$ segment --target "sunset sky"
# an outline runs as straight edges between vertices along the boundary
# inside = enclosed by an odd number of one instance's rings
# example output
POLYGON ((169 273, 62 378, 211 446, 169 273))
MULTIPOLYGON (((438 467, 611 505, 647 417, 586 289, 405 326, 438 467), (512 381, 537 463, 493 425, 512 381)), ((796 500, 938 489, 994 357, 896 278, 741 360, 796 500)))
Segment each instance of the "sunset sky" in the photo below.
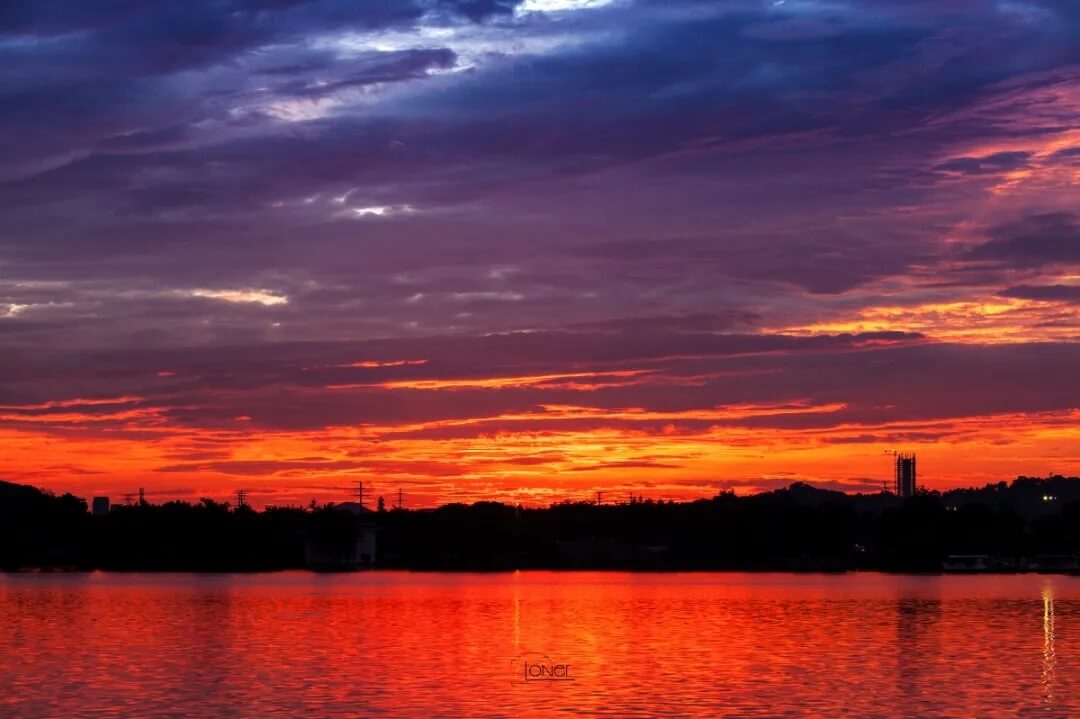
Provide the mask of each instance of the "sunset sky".
POLYGON ((0 478, 86 496, 147 490, 148 500, 227 498, 240 487, 256 505, 348 500, 355 484, 412 506, 485 499, 536 504, 586 496, 688 498, 775 488, 799 480, 848 491, 874 491, 891 478, 890 450, 916 451, 921 483, 937 489, 1080 470, 1080 7, 1073 0, 41 0, 0 6, 0 478))

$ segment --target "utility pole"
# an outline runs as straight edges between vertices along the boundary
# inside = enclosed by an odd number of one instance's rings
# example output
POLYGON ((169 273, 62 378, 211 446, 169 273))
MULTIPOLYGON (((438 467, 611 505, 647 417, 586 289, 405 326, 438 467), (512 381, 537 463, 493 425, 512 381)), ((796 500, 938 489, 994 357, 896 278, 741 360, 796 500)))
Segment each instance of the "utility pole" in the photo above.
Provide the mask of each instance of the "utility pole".
POLYGON ((362 508, 364 505, 364 489, 362 480, 358 484, 358 491, 359 503, 362 508))
POLYGON ((246 506, 246 490, 242 489, 237 489, 235 495, 236 493, 236 510, 246 506))
POLYGON ((145 489, 141 487, 138 489, 139 503, 140 506, 146 506, 145 493, 145 489))
POLYGON ((397 504, 396 509, 400 510, 404 509, 403 498, 403 493, 400 487, 398 491, 397 504))
POLYGON ((597 505, 601 505, 603 500, 603 492, 601 491, 597 491, 596 494, 596 503, 597 505))

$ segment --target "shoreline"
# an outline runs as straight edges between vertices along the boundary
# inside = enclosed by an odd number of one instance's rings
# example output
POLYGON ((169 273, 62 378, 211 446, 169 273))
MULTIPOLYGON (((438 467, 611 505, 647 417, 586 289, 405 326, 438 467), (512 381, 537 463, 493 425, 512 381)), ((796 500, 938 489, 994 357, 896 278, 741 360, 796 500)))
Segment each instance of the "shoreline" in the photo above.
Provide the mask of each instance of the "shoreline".
POLYGON ((0 570, 0 575, 16 576, 98 574, 133 575, 137 574, 222 575, 250 575, 296 573, 331 576, 377 573, 441 574, 510 574, 539 572, 560 573, 693 574, 749 574, 824 575, 879 574, 899 576, 1009 576, 1023 575, 1062 576, 1080 576, 1080 569, 1044 570, 992 570, 964 571, 864 568, 830 569, 752 568, 695 568, 691 567, 665 568, 589 567, 534 567, 488 569, 473 568, 366 567, 357 569, 328 571, 299 567, 291 567, 267 569, 179 569, 167 568, 145 569, 64 568, 32 567, 0 570))

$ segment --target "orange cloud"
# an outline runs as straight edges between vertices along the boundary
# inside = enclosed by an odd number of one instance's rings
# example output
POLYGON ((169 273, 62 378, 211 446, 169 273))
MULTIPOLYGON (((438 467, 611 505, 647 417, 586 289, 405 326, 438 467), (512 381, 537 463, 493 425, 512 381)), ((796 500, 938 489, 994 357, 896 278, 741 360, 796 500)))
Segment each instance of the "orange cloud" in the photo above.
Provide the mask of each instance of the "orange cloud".
POLYGON ((143 401, 144 397, 132 396, 119 396, 121 397, 97 398, 78 398, 50 401, 42 403, 29 405, 0 405, 0 410, 28 411, 85 406, 102 406, 133 403, 143 401))
POLYGON ((389 360, 385 361, 371 360, 365 360, 342 365, 337 365, 341 367, 364 368, 378 368, 408 366, 418 366, 428 364, 428 359, 419 359, 417 360, 389 360))
POLYGON ((543 386, 559 380, 569 380, 587 378, 616 378, 635 377, 650 372, 650 370, 622 370, 605 372, 581 372, 482 378, 431 379, 401 380, 364 384, 347 384, 329 385, 327 389, 336 390, 369 387, 377 387, 385 389, 446 390, 468 389, 472 388, 485 389, 532 386, 543 386))
POLYGON ((817 335, 890 331, 918 332, 932 339, 954 342, 986 344, 1063 340, 1075 338, 1079 325, 1075 308, 1059 302, 985 296, 965 300, 927 303, 908 306, 890 305, 864 307, 849 315, 806 325, 771 329, 774 333, 817 335))
POLYGON ((737 421, 779 414, 812 413, 828 417, 838 405, 737 405, 695 412, 604 411, 591 408, 557 406, 519 417, 549 416, 547 429, 515 429, 515 416, 498 417, 482 432, 446 439, 403 436, 402 427, 339 427, 307 432, 268 432, 160 427, 155 442, 120 431, 59 438, 28 429, 0 429, 0 460, 11 478, 86 494, 117 494, 150 484, 160 500, 175 496, 226 496, 237 487, 246 487, 256 503, 305 503, 308 499, 341 500, 359 480, 372 492, 390 494, 403 486, 414 505, 485 499, 532 503, 590 496, 598 489, 664 498, 705 497, 726 486, 745 492, 770 487, 781 477, 823 481, 853 481, 853 488, 889 478, 884 451, 901 445, 919 451, 923 482, 938 488, 995 481, 1032 470, 1033 457, 1044 471, 1077 471, 1080 454, 1080 410, 1052 413, 1022 413, 871 424, 838 422, 808 430, 739 425, 737 421), (687 418, 733 421, 689 431, 678 426, 687 418), (576 430, 572 419, 600 417, 613 425, 576 430), (635 424, 637 418, 661 421, 660 428, 635 424))

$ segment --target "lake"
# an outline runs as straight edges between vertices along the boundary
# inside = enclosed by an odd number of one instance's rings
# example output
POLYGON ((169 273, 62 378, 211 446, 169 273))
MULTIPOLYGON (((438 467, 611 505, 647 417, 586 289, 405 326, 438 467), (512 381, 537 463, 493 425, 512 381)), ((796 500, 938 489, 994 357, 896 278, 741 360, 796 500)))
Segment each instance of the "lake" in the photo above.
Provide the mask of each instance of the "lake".
POLYGON ((1080 579, 1066 576, 909 576, 872 574, 646 574, 603 572, 532 572, 489 574, 378 572, 332 575, 291 572, 255 575, 93 574, 0 575, 0 717, 251 717, 721 716, 991 717, 1080 715, 1080 579))

